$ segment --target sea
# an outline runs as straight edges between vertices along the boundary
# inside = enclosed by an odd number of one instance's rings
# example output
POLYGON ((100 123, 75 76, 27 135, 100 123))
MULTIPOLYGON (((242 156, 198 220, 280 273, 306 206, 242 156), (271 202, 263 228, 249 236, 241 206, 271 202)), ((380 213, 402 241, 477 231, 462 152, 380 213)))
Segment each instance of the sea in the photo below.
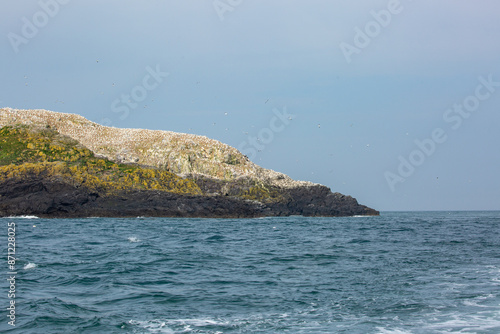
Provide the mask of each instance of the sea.
POLYGON ((418 333, 500 333, 500 211, 443 212, 384 212, 375 217, 312 218, 299 216, 252 219, 127 218, 41 219, 34 217, 0 218, 1 236, 0 333, 315 333, 370 333, 393 334, 418 333), (8 225, 14 226, 15 262, 10 269, 8 265, 8 225), (10 306, 13 300, 15 306, 13 323, 10 306), (8 293, 13 287, 15 296, 8 293))

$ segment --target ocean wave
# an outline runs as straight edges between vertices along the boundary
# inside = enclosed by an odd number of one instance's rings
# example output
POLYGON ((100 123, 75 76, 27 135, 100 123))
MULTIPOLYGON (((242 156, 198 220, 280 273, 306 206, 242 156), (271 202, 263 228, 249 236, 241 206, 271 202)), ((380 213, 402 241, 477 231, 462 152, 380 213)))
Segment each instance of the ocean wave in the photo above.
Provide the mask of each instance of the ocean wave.
POLYGON ((378 332, 376 333, 379 334, 412 334, 412 332, 405 331, 397 329, 388 329, 381 327, 377 327, 378 332))
POLYGON ((162 333, 173 334, 174 332, 173 330, 168 327, 167 326, 165 322, 157 320, 147 321, 140 321, 130 320, 128 324, 139 327, 151 333, 162 333))
POLYGON ((138 238, 134 236, 130 236, 132 237, 128 237, 128 241, 134 243, 142 241, 138 238))
POLYGON ((11 216, 5 217, 3 218, 10 219, 39 219, 39 217, 38 216, 30 215, 22 215, 20 216, 11 216))
POLYGON ((207 319, 155 319, 147 321, 131 320, 129 322, 130 325, 139 327, 144 330, 150 333, 176 333, 177 331, 181 331, 184 333, 193 331, 198 332, 204 328, 212 328, 215 326, 221 326, 226 327, 230 324, 228 322, 218 321, 207 319))
POLYGON ((24 266, 23 269, 26 270, 32 269, 37 267, 39 266, 35 263, 32 263, 30 262, 24 266))
POLYGON ((478 312, 474 314, 453 313, 440 316, 437 322, 432 322, 422 327, 426 330, 432 331, 449 332, 472 333, 486 332, 491 333, 496 332, 497 334, 500 329, 500 321, 498 318, 498 312, 492 311, 487 312, 478 312))
POLYGON ((411 224, 405 220, 407 216, 381 216, 376 224, 365 219, 351 219, 348 225, 336 218, 268 218, 262 221, 249 220, 235 226, 221 219, 207 221, 163 218, 148 218, 138 225, 135 219, 102 218, 89 223, 75 219, 66 221, 52 220, 28 221, 21 227, 31 232, 33 223, 44 227, 37 232, 19 235, 25 254, 17 266, 23 276, 27 310, 18 330, 28 333, 186 333, 210 334, 223 333, 378 333, 382 334, 457 333, 500 333, 500 260, 498 256, 498 219, 486 219, 480 224, 471 218, 470 228, 456 225, 456 219, 417 213, 429 221, 411 224), (447 242, 466 232, 469 240, 467 247, 447 242), (278 238, 272 232, 275 225, 280 232, 278 238))

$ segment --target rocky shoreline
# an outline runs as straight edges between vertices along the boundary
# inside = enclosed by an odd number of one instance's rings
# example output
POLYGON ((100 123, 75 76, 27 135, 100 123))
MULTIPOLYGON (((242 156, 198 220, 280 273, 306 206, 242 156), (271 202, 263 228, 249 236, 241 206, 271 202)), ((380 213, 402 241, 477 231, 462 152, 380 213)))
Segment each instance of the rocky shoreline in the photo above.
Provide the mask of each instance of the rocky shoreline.
POLYGON ((379 215, 378 211, 359 204, 353 197, 333 192, 328 187, 310 182, 296 181, 285 175, 256 165, 234 148, 206 137, 161 131, 108 128, 89 121, 79 115, 65 114, 42 110, 20 110, 5 108, 0 110, 0 217, 30 215, 46 218, 103 217, 135 217, 140 216, 167 217, 234 218, 301 215, 306 216, 334 216, 379 215), (121 146, 116 138, 123 138, 124 142, 121 146), (128 155, 124 162, 124 151, 128 155))
POLYGON ((155 217, 228 218, 248 218, 270 216, 288 216, 292 215, 315 216, 333 216, 378 215, 379 212, 357 203, 354 198, 337 193, 332 193, 328 188, 321 186, 303 187, 285 191, 288 196, 288 201, 273 203, 266 203, 229 196, 213 195, 200 195, 178 194, 167 192, 151 190, 136 190, 124 191, 110 196, 101 194, 83 187, 76 187, 56 178, 42 178, 35 176, 27 176, 21 180, 10 179, 0 183, 0 217, 32 215, 42 218, 122 217, 136 217, 140 216, 155 217))

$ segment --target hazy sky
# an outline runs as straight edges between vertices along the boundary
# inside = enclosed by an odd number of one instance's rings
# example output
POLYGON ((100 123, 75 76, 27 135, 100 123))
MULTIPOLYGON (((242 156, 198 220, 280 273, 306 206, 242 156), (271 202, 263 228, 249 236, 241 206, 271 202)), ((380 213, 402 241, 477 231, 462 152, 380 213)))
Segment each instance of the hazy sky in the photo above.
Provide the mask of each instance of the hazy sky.
POLYGON ((239 148, 261 166, 283 172, 296 179, 314 181, 357 198, 359 202, 380 210, 461 210, 500 209, 500 130, 500 2, 492 0, 389 1, 339 0, 165 0, 161 1, 93 0, 43 0, 39 1, 4 1, 0 15, 1 53, 0 107, 37 108, 77 114, 104 125, 167 130, 205 135, 239 148))

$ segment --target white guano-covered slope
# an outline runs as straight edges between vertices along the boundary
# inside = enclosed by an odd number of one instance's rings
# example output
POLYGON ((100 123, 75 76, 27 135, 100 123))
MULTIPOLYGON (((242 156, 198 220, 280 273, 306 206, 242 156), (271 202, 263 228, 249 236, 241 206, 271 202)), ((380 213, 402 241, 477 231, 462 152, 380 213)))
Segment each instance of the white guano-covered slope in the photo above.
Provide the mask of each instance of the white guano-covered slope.
POLYGON ((57 131, 78 141, 96 154, 116 162, 135 163, 165 169, 182 176, 193 174, 199 174, 223 180, 232 180, 242 177, 248 177, 277 186, 287 188, 315 185, 313 183, 293 180, 284 174, 260 167, 252 162, 235 148, 204 136, 156 130, 132 129, 124 129, 104 126, 90 121, 80 115, 56 112, 45 110, 25 110, 6 108, 0 108, 0 126, 21 124, 45 127, 49 126, 57 131))

